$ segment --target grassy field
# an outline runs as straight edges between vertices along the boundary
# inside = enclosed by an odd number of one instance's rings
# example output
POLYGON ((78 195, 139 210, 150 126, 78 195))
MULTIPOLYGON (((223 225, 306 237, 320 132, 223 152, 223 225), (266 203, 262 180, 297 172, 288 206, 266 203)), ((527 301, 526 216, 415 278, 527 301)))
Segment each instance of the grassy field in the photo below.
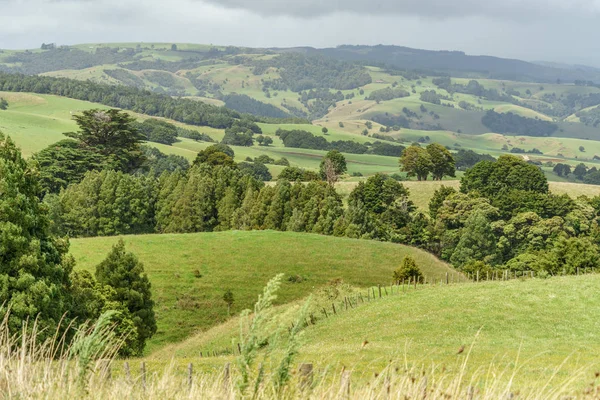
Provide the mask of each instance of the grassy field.
MULTIPOLYGON (((581 277, 560 277, 547 280, 533 279, 498 282, 455 284, 404 290, 318 321, 316 325, 308 327, 303 338, 303 346, 298 357, 299 362, 311 362, 323 369, 341 370, 343 366, 352 369, 354 376, 365 381, 391 364, 405 370, 417 367, 439 373, 447 371, 452 374, 460 374, 465 361, 467 380, 474 374, 484 375, 487 368, 505 373, 500 380, 509 380, 514 372, 516 386, 532 387, 548 381, 553 375, 561 381, 584 371, 590 379, 599 366, 600 348, 600 312, 595 305, 600 299, 596 289, 600 282, 600 275, 589 275, 581 277), (463 345, 465 353, 457 354, 463 345)), ((238 321, 235 319, 175 345, 168 346, 150 356, 151 361, 173 357, 188 361, 201 350, 230 347, 237 339, 238 321)), ((208 366, 221 364, 231 357, 219 357, 199 360, 208 366)), ((297 306, 279 309, 281 314, 297 312, 297 306)))
MULTIPOLYGON (((231 288, 235 298, 233 313, 251 306, 267 281, 278 273, 284 273, 286 278, 299 275, 304 279, 301 283, 286 282, 281 292, 279 305, 305 296, 314 289, 334 279, 340 278, 352 285, 367 286, 388 282, 404 256, 411 254, 426 273, 433 275, 452 271, 448 265, 426 252, 401 245, 306 234, 265 231, 244 232, 230 231, 229 232, 180 235, 156 235, 128 236, 124 238, 128 250, 134 252, 144 264, 152 285, 158 319, 158 332, 149 344, 149 350, 154 350, 165 344, 181 340, 193 333, 206 329, 228 319, 226 303, 221 299, 225 291, 231 288)), ((103 238, 75 239, 71 241, 71 251, 77 261, 78 268, 93 271, 95 266, 100 263, 119 238, 103 238)))

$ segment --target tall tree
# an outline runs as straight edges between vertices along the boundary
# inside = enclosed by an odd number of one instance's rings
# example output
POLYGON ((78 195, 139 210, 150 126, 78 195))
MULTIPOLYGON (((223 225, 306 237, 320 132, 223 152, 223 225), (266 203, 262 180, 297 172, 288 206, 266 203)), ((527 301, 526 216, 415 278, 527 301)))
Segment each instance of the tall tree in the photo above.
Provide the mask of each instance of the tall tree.
POLYGON ((123 171, 130 171, 140 167, 144 160, 143 152, 140 146, 145 137, 134 125, 135 119, 128 114, 120 110, 114 109, 107 110, 91 109, 73 117, 79 127, 79 131, 65 133, 66 136, 76 139, 84 146, 93 149, 118 164, 123 171))
POLYGON ((130 315, 137 333, 137 339, 132 348, 132 354, 141 355, 144 349, 146 340, 152 337, 157 329, 153 303, 150 290, 151 286, 144 269, 143 265, 134 254, 126 252, 124 243, 121 238, 110 252, 105 260, 96 267, 96 278, 99 284, 109 287, 113 289, 108 296, 108 300, 123 305, 130 315))
MULTIPOLYGON (((54 335, 64 313, 70 311, 70 275, 74 265, 73 259, 67 254, 69 246, 68 241, 54 238, 49 234, 49 222, 45 206, 39 201, 42 195, 37 169, 26 162, 12 140, 0 133, 0 305, 10 306, 10 315, 8 319, 8 327, 11 333, 19 333, 25 321, 30 321, 30 328, 37 317, 38 339, 42 340, 50 336, 54 335)), ((5 308, 0 307, 0 318, 4 318, 5 308)), ((68 319, 64 326, 68 325, 68 319)))
POLYGON ((320 172, 322 179, 324 179, 329 183, 333 185, 338 180, 339 176, 343 174, 347 171, 347 167, 346 160, 342 153, 337 150, 330 150, 325 156, 321 162, 320 167, 320 172))
POLYGON ((426 149, 431 159, 432 165, 431 172, 434 180, 440 181, 445 176, 454 177, 456 169, 455 165, 455 161, 451 153, 443 146, 437 143, 430 143, 426 149))
POLYGON ((432 172, 433 166, 430 154, 424 149, 419 146, 413 145, 404 150, 399 161, 401 167, 401 171, 407 172, 408 177, 416 176, 419 181, 427 180, 429 173, 432 172))

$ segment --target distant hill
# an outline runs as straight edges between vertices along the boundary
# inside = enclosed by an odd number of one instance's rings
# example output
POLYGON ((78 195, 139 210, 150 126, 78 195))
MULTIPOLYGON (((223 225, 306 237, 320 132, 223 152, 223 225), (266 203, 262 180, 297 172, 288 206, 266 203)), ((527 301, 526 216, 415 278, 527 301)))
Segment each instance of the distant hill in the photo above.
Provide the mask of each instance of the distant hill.
POLYGON ((478 56, 468 55, 460 51, 435 51, 416 49, 406 47, 381 45, 375 46, 362 46, 344 45, 334 48, 317 49, 311 48, 305 48, 287 49, 283 51, 299 51, 308 54, 318 54, 346 61, 359 61, 369 63, 376 62, 403 69, 433 71, 442 71, 457 76, 472 77, 473 72, 481 77, 493 79, 542 82, 552 83, 559 79, 564 82, 572 82, 580 80, 600 81, 600 70, 590 67, 583 67, 579 66, 568 68, 549 64, 537 64, 514 59, 508 59, 489 56, 478 56))

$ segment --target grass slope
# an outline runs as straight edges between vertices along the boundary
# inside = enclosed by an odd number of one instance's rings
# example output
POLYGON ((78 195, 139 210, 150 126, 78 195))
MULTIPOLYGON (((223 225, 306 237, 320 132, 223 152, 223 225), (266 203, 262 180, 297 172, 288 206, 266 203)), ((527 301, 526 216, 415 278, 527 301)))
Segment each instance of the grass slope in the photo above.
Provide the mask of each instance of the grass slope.
MULTIPOLYGON (((233 290, 235 301, 231 312, 237 312, 251 306, 267 281, 278 273, 284 273, 286 278, 298 275, 306 279, 301 283, 286 282, 283 286, 278 303, 285 303, 303 297, 316 288, 338 277, 355 286, 366 286, 389 282, 393 272, 405 255, 412 255, 429 275, 440 275, 451 270, 449 266, 426 252, 409 247, 393 244, 298 233, 263 231, 245 232, 229 231, 229 232, 176 235, 155 235, 129 236, 124 238, 128 251, 134 252, 144 264, 152 285, 158 319, 158 332, 149 344, 149 351, 167 343, 176 342, 200 330, 204 330, 228 319, 227 308, 222 296, 227 289, 233 290), (203 277, 196 277, 197 270, 203 277)), ((101 262, 119 238, 72 239, 71 251, 77 261, 78 268, 93 271, 96 265, 101 262)))
MULTIPOLYGON (((597 288, 600 283, 600 275, 589 275, 578 277, 562 277, 545 280, 535 279, 437 286, 405 290, 321 320, 306 330, 297 362, 312 362, 320 369, 331 368, 339 371, 343 366, 351 368, 358 379, 367 380, 391 363, 404 369, 434 365, 437 372, 459 373, 471 345, 474 345, 467 364, 466 376, 477 372, 484 377, 487 367, 497 372, 507 368, 506 376, 497 377, 502 381, 510 378, 512 371, 516 371, 516 385, 529 385, 536 381, 547 382, 558 367, 557 378, 563 380, 583 371, 590 380, 599 364, 600 350, 600 310, 596 305, 600 299, 597 288), (465 346, 464 353, 457 355, 460 346, 465 346), (369 343, 363 347, 365 339, 369 343)), ((206 332, 152 354, 149 359, 165 361, 175 356, 182 363, 201 350, 229 348, 238 336, 238 320, 234 319, 206 332)), ((223 357, 202 359, 203 366, 214 367, 225 362, 223 357)), ((279 310, 282 315, 293 313, 299 307, 279 310)))
POLYGON ((437 287, 389 297, 338 317, 328 319, 308 331, 305 338, 307 345, 301 350, 301 358, 329 364, 336 362, 343 365, 352 365, 359 370, 385 366, 389 359, 430 360, 438 364, 451 366, 456 361, 458 347, 475 343, 470 359, 471 367, 487 367, 493 360, 526 363, 519 375, 519 379, 528 379, 543 375, 548 378, 548 368, 556 367, 568 359, 559 375, 566 376, 582 366, 597 365, 600 354, 600 310, 596 305, 600 299, 597 288, 600 283, 600 276, 584 276, 522 281, 496 282, 437 287), (360 351, 364 339, 371 343, 360 351))

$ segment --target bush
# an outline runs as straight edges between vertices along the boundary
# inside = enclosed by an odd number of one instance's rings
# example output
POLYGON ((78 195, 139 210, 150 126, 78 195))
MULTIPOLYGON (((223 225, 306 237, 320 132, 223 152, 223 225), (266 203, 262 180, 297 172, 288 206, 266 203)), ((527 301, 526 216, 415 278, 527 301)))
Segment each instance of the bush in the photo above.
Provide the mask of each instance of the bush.
POLYGON ((399 268, 394 271, 393 276, 394 281, 398 282, 408 280, 408 281, 416 279, 421 282, 423 276, 421 272, 414 259, 409 256, 405 256, 399 268))

